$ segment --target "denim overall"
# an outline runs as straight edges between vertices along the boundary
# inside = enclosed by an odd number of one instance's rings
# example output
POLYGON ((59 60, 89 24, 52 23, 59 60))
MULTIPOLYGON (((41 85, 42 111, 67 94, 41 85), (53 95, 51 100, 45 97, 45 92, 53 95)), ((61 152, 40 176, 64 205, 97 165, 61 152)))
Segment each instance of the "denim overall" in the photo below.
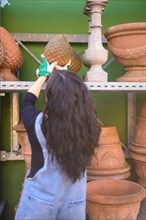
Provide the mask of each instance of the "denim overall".
POLYGON ((86 175, 81 179, 73 183, 69 179, 69 178, 61 173, 59 167, 56 162, 52 162, 49 154, 46 148, 46 143, 45 138, 41 130, 42 112, 36 117, 35 127, 36 135, 40 144, 42 148, 44 159, 44 164, 42 168, 31 178, 26 178, 24 184, 22 193, 15 217, 15 220, 58 220, 56 219, 63 220, 85 220, 86 195, 86 175))

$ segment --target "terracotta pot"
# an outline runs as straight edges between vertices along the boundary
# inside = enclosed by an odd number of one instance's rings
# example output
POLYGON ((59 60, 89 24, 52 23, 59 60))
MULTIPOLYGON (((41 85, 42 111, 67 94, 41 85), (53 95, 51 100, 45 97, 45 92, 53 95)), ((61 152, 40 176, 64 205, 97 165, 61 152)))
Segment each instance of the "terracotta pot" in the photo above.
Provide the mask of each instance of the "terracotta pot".
POLYGON ((146 98, 143 102, 140 113, 139 117, 140 116, 142 118, 146 118, 146 98))
POLYGON ((89 217, 89 220, 104 220, 108 219, 113 220, 113 219, 118 220, 136 220, 139 210, 140 206, 140 202, 144 199, 146 193, 144 188, 138 184, 130 181, 120 180, 96 180, 98 181, 94 181, 87 183, 87 213, 89 217))
POLYGON ((29 169, 31 165, 31 148, 28 137, 26 130, 22 122, 19 122, 18 124, 13 127, 13 128, 18 134, 18 138, 19 144, 20 144, 22 148, 22 152, 24 156, 25 164, 26 162, 26 167, 29 169))
POLYGON ((103 127, 101 128, 101 132, 99 138, 98 145, 102 145, 106 144, 104 145, 109 144, 107 145, 112 144, 116 144, 120 142, 119 136, 117 130, 118 129, 114 126, 110 126, 112 127, 103 127))
POLYGON ((51 35, 47 44, 44 49, 44 54, 49 63, 51 63, 57 61, 58 65, 62 66, 66 65, 69 61, 71 58, 71 67, 70 67, 73 72, 78 72, 80 69, 82 65, 82 62, 80 57, 73 48, 72 48, 67 40, 63 34, 59 34, 61 35, 51 35))
POLYGON ((145 82, 146 80, 146 42, 145 44, 146 38, 146 22, 138 22, 136 23, 130 23, 113 26, 107 29, 105 33, 105 37, 107 38, 109 51, 110 50, 111 51, 113 55, 120 64, 124 66, 125 70, 125 74, 121 77, 117 79, 117 81, 130 82, 130 81, 141 82, 145 82))
POLYGON ((146 119, 145 115, 146 105, 146 100, 145 100, 142 106, 140 114, 140 117, 138 117, 138 120, 135 132, 134 139, 130 146, 130 155, 135 164, 136 173, 138 177, 138 183, 145 187, 146 187, 146 119))
POLYGON ((141 212, 139 212, 137 220, 145 220, 146 216, 146 198, 141 202, 140 211, 141 212))
POLYGON ((146 187, 146 145, 145 147, 137 146, 133 145, 135 144, 131 144, 130 149, 130 155, 135 164, 135 167, 136 173, 138 177, 138 183, 144 187, 146 187))
POLYGON ((138 120, 135 133, 134 140, 135 143, 141 145, 146 145, 146 118, 144 118, 138 117, 138 120))
POLYGON ((130 165, 126 162, 124 153, 122 149, 122 145, 121 145, 117 130, 115 126, 110 126, 112 127, 103 127, 101 128, 101 132, 99 138, 98 146, 95 149, 94 154, 91 159, 90 165, 87 168, 87 181, 91 181, 99 179, 127 179, 130 175, 130 165))
POLYGON ((136 142, 131 142, 133 143, 130 145, 130 150, 136 153, 144 155, 145 153, 146 155, 146 144, 144 145, 145 144, 142 145, 134 143, 136 142))
POLYGON ((100 145, 96 148, 93 156, 91 160, 90 166, 88 166, 87 171, 87 180, 90 181, 96 180, 99 179, 127 179, 130 175, 130 165, 126 162, 124 154, 120 142, 119 144, 107 145, 100 145))

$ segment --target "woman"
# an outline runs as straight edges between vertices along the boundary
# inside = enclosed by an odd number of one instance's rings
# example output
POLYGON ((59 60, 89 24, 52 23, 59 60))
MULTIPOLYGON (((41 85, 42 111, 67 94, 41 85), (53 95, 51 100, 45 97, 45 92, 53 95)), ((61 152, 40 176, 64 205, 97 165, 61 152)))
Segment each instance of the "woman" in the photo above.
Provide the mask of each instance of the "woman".
POLYGON ((32 157, 31 168, 25 181, 20 201, 16 213, 15 220, 53 220, 57 219, 68 220, 85 220, 86 212, 86 168, 90 161, 92 155, 97 144, 100 131, 100 126, 96 118, 96 112, 88 90, 78 75, 68 70, 67 69, 67 65, 63 68, 58 68, 56 61, 50 65, 43 56, 43 64, 39 67, 38 74, 39 77, 25 95, 22 105, 22 120, 27 131, 32 150, 32 157), (45 103, 43 112, 37 111, 35 107, 36 102, 42 88, 42 87, 49 75, 44 95, 45 97, 45 103))

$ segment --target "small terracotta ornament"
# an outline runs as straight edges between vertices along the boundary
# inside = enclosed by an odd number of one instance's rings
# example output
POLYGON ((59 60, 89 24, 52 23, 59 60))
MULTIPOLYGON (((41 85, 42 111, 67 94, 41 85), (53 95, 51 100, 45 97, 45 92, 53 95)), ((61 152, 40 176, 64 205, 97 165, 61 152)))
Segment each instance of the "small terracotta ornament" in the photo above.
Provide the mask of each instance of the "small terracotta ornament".
POLYGON ((26 130, 22 122, 19 122, 18 124, 13 127, 13 128, 18 134, 18 138, 19 144, 21 145, 23 156, 24 154, 24 158, 26 165, 27 169, 29 169, 31 165, 31 148, 28 137, 26 130))
POLYGON ((0 55, 5 58, 3 58, 2 62, 0 62, 0 80, 6 80, 10 81, 17 80, 19 79, 16 77, 16 71, 18 71, 21 67, 23 62, 23 58, 22 54, 18 45, 15 41, 11 35, 5 28, 1 27, 0 28, 0 55))
POLYGON ((89 220, 108 220, 106 219, 115 220, 136 220, 139 210, 140 206, 140 202, 144 199, 146 193, 144 188, 140 185, 136 183, 131 181, 121 180, 98 180, 87 183, 87 213, 89 217, 89 220))
POLYGON ((80 69, 82 65, 82 62, 80 57, 75 50, 71 47, 69 43, 63 34, 59 34, 57 35, 51 35, 47 44, 44 49, 44 54, 49 63, 51 63, 57 61, 57 64, 60 66, 65 66, 69 61, 71 58, 71 64, 70 69, 74 72, 78 72, 80 69))
POLYGON ((146 80, 146 22, 138 22, 136 23, 131 23, 121 24, 114 26, 108 28, 105 33, 105 37, 107 38, 108 44, 108 48, 119 63, 124 66, 125 70, 125 71, 124 75, 118 78, 117 81, 124 82, 145 82, 146 80))

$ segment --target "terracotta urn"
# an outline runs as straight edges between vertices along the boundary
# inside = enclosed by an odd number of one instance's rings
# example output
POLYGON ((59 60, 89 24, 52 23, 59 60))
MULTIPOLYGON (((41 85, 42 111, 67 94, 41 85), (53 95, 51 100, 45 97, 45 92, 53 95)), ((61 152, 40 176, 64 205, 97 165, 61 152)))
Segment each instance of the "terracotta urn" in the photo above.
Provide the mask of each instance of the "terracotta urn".
POLYGON ((24 156, 24 158, 26 165, 27 169, 29 169, 31 165, 31 148, 28 137, 26 130, 22 122, 19 122, 18 124, 13 127, 13 129, 17 132, 18 136, 18 140, 20 145, 22 149, 22 152, 24 156))
POLYGON ((121 145, 117 130, 115 126, 110 126, 112 127, 102 127, 101 130, 97 147, 95 149, 94 154, 91 159, 90 165, 87 168, 87 181, 91 181, 99 179, 127 179, 130 175, 130 165, 126 162, 124 153, 122 149, 122 145, 121 145))
POLYGON ((145 82, 146 80, 146 22, 139 22, 135 23, 131 23, 121 24, 114 26, 108 28, 104 34, 107 39, 108 43, 108 48, 119 63, 124 66, 125 70, 125 71, 124 75, 118 78, 117 81, 124 82, 145 82))
POLYGON ((87 213, 89 217, 89 220, 136 220, 139 210, 141 201, 144 199, 146 191, 145 190, 142 186, 134 182, 123 180, 98 180, 87 183, 87 213))
POLYGON ((4 58, 3 59, 0 63, 0 80, 13 81, 18 80, 16 73, 21 67, 23 62, 23 57, 20 49, 18 45, 14 39, 11 35, 5 28, 1 27, 0 28, 0 56, 4 58))

